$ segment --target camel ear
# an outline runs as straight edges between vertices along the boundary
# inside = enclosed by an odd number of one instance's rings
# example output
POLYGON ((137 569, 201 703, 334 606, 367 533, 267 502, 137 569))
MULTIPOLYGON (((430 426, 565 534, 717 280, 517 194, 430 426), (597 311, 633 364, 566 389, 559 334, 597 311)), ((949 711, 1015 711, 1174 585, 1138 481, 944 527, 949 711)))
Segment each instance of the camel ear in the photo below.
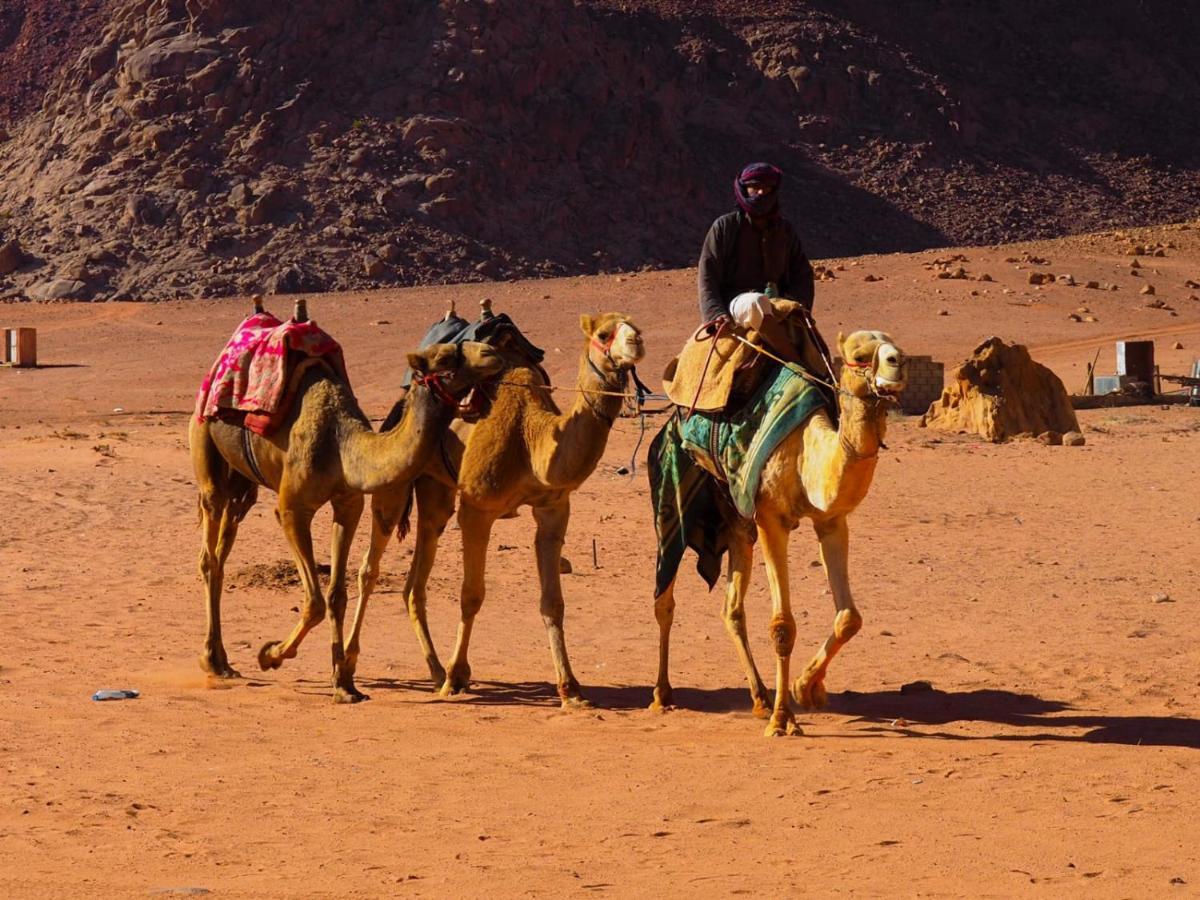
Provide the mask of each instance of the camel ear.
POLYGON ((844 358, 845 354, 844 346, 845 344, 845 336, 843 332, 839 331, 837 334, 836 343, 839 352, 844 358))
POLYGON ((422 374, 428 373, 429 369, 429 360, 423 353, 412 352, 407 355, 407 360, 410 367, 415 373, 422 374))
POLYGON ((591 337, 594 332, 594 322, 593 317, 587 314, 582 314, 580 320, 580 325, 583 332, 586 336, 591 337))

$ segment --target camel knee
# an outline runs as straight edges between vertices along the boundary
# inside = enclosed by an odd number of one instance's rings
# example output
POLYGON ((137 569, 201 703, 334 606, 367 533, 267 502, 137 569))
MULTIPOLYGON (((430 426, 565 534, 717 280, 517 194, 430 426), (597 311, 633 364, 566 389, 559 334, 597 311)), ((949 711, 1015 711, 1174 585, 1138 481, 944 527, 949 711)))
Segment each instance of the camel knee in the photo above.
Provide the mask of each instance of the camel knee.
POLYGON ((199 572, 202 578, 206 580, 216 571, 217 563, 215 555, 204 549, 199 553, 198 566, 199 572))
POLYGON ((856 609, 851 608, 842 610, 835 616, 834 633, 838 641, 847 641, 855 635, 861 629, 863 622, 862 617, 856 609))
POLYGON ((794 619, 791 615, 778 614, 772 618, 769 627, 770 637, 776 653, 777 657, 790 657, 793 648, 796 632, 794 619))
POLYGON ((549 598, 543 597, 540 606, 540 611, 544 621, 548 625, 558 624, 562 622, 565 614, 565 605, 564 600, 561 596, 556 598, 549 598))
POLYGON ((746 628, 746 619, 744 609, 739 608, 733 609, 727 608, 723 613, 723 618, 726 629, 732 636, 737 637, 744 633, 746 628))
POLYGON ((482 594, 464 594, 461 600, 461 608, 463 617, 469 619, 477 615, 483 604, 484 598, 482 594))

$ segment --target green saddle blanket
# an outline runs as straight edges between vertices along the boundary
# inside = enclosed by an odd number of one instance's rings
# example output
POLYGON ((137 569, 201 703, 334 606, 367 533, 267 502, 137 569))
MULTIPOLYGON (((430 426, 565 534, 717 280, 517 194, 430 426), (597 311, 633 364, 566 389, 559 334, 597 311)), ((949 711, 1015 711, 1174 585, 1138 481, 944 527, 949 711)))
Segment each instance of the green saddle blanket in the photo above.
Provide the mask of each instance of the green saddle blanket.
POLYGON ((806 379, 799 367, 788 364, 769 374, 741 408, 714 414, 695 413, 686 419, 681 409, 664 425, 651 446, 648 466, 658 545, 656 596, 660 595, 674 578, 686 547, 692 547, 699 556, 697 568, 711 588, 715 584, 725 547, 723 524, 727 516, 735 513, 748 520, 753 517, 757 491, 765 463, 781 441, 828 401, 826 393, 806 379))
POLYGON ((767 377, 742 408, 721 414, 694 414, 680 423, 680 435, 684 448, 703 462, 706 468, 727 484, 731 500, 738 514, 746 518, 753 517, 757 490, 765 463, 780 442, 807 419, 825 401, 822 392, 801 374, 802 370, 794 365, 780 366, 774 378, 767 377))

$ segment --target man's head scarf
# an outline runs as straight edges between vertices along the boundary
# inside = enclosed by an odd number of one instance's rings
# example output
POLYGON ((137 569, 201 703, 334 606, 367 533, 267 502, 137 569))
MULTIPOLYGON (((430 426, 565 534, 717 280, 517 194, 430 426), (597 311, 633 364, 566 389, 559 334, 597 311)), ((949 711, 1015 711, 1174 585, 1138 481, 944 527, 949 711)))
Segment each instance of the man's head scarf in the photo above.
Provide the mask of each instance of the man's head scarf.
POLYGON ((768 218, 778 215, 778 197, 783 174, 779 167, 763 162, 756 162, 745 166, 734 181, 734 192, 738 205, 749 215, 756 218, 768 218), (771 189, 758 197, 750 197, 745 187, 751 183, 760 183, 771 189))

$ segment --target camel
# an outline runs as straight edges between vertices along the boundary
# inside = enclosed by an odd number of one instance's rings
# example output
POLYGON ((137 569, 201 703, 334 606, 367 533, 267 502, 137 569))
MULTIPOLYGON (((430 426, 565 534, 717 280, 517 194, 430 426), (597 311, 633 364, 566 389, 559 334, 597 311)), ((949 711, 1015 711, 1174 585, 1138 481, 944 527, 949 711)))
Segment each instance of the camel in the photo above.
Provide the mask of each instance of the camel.
MULTIPOLYGON (((816 412, 777 446, 767 461, 757 493, 753 523, 743 519, 726 529, 729 553, 724 620, 748 679, 756 717, 769 718, 766 737, 800 733, 789 703, 789 668, 796 630, 790 603, 787 553, 789 536, 803 517, 812 521, 836 610, 833 631, 792 686, 793 699, 804 708, 821 708, 826 702, 825 678, 831 659, 863 625, 848 584, 848 516, 864 499, 870 487, 885 434, 888 408, 905 384, 905 356, 888 335, 878 331, 858 331, 845 338, 839 333, 837 343, 844 362, 838 386, 839 424, 836 428, 824 408, 816 412), (769 628, 776 655, 776 690, 773 708, 748 646, 744 604, 752 568, 755 531, 762 546, 772 603, 772 617, 769 628)), ((655 614, 660 630, 659 667, 651 710, 671 709, 672 691, 668 673, 670 632, 675 608, 674 580, 655 600, 655 614)))
POLYGON ((347 599, 345 575, 350 544, 364 505, 363 495, 407 482, 427 464, 440 435, 458 411, 459 398, 477 384, 500 373, 505 361, 486 344, 468 343, 460 346, 441 343, 408 355, 408 363, 416 374, 399 426, 383 435, 374 432, 349 387, 324 367, 314 367, 302 376, 299 392, 287 418, 270 437, 262 437, 233 423, 192 419, 189 430, 190 450, 199 490, 199 509, 203 538, 198 567, 206 587, 207 633, 201 668, 220 678, 241 677, 230 665, 221 639, 220 604, 225 564, 243 518, 256 501, 260 484, 278 493, 276 516, 290 545, 306 596, 300 620, 285 641, 266 642, 257 655, 261 669, 278 668, 285 659, 293 658, 308 631, 324 618, 327 604, 321 594, 311 535, 311 522, 318 509, 331 502, 334 520, 328 604, 331 615, 334 701, 345 703, 367 699, 354 685, 353 671, 345 669, 343 622, 347 599))
POLYGON ((418 514, 413 558, 404 589, 405 603, 436 689, 443 697, 467 691, 472 676, 467 656, 474 621, 484 601, 486 555, 494 520, 515 515, 519 506, 531 506, 536 525, 535 548, 540 585, 540 607, 556 672, 558 693, 564 708, 589 706, 570 667, 563 631, 564 603, 560 574, 562 549, 569 518, 569 496, 591 475, 603 454, 613 422, 620 412, 629 371, 645 356, 641 332, 624 314, 607 313, 594 317, 583 314, 580 324, 587 341, 581 357, 574 404, 564 413, 555 405, 544 377, 535 366, 517 361, 500 383, 490 412, 476 423, 457 422, 447 433, 443 458, 434 458, 408 491, 373 494, 371 543, 359 572, 360 597, 347 648, 347 664, 353 670, 359 651, 359 637, 366 606, 378 578, 380 559, 409 502, 415 497, 418 514), (427 584, 441 534, 454 511, 456 493, 459 499, 458 519, 462 533, 464 573, 460 599, 461 618, 449 670, 440 664, 426 622, 427 584))

